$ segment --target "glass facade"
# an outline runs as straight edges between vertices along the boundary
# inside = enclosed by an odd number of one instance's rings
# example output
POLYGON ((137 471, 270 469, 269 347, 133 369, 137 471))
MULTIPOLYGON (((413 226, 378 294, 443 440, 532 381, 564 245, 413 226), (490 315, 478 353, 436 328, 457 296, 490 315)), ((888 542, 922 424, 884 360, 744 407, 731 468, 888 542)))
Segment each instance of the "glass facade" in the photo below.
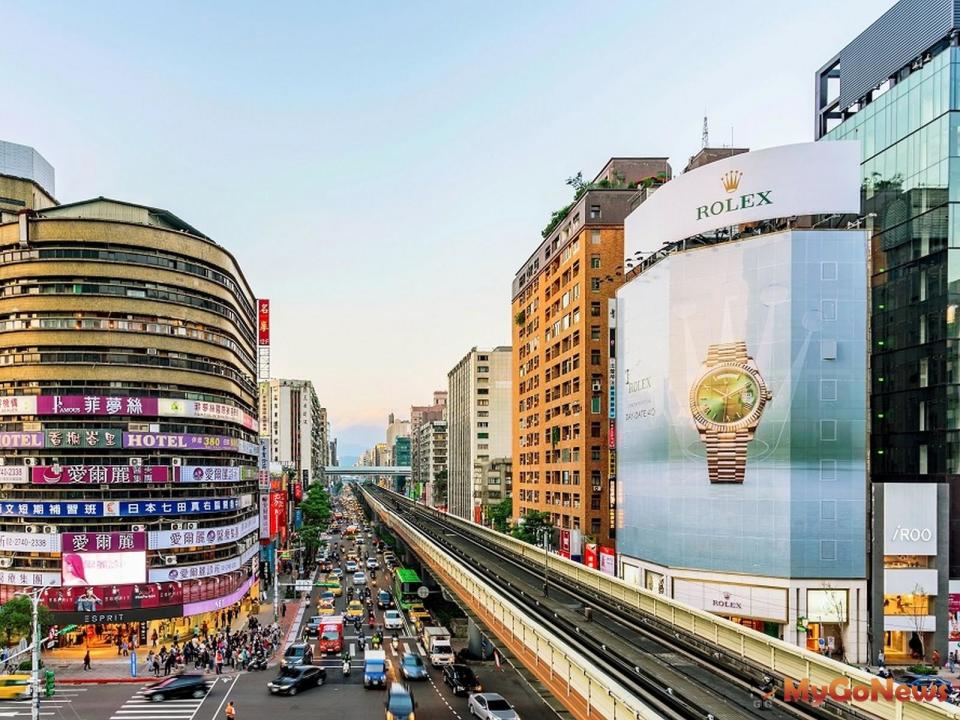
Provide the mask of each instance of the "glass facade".
MULTIPOLYGON (((958 375, 958 328, 957 307, 960 302, 960 182, 950 180, 960 177, 960 80, 958 48, 950 46, 833 129, 824 139, 859 139, 862 153, 864 213, 873 232, 871 249, 872 339, 871 362, 871 474, 874 482, 960 482, 960 379, 958 375)), ((960 576, 960 488, 950 494, 950 576, 960 576)))

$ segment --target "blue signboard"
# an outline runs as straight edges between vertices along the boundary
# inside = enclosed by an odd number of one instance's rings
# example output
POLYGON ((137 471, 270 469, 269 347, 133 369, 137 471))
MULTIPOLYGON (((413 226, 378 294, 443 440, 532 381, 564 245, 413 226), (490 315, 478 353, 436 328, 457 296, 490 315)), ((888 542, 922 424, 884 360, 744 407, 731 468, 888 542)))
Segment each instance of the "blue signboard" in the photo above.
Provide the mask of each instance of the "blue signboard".
POLYGON ((130 651, 130 673, 132 678, 137 678, 137 654, 135 650, 130 651))
POLYGON ((44 502, 7 501, 0 504, 0 517, 36 517, 45 518, 68 517, 130 517, 202 514, 235 510, 240 508, 239 498, 204 498, 200 499, 160 501, 104 501, 44 502))
POLYGON ((300 529, 303 524, 303 517, 302 510, 299 508, 295 509, 294 524, 294 529, 300 529))

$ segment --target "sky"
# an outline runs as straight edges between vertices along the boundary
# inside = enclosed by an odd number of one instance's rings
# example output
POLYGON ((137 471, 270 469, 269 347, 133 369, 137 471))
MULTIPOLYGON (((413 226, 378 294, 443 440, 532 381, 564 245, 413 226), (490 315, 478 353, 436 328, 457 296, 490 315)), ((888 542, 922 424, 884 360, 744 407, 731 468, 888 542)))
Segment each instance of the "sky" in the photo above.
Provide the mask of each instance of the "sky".
POLYGON ((572 198, 564 180, 580 171, 591 179, 611 156, 668 156, 676 173, 700 147, 704 113, 708 115, 711 144, 761 147, 813 140, 813 81, 816 70, 894 3, 890 0, 719 3, 702 1, 567 2, 562 0, 463 2, 249 2, 4 2, 0 65, 4 70, 0 139, 34 146, 57 169, 57 200, 70 202, 101 195, 168 209, 235 253, 256 295, 273 301, 272 376, 312 379, 345 456, 381 441, 390 411, 407 418, 411 404, 429 404, 432 390, 447 387, 447 373, 470 348, 510 344, 512 277, 537 246, 549 215, 572 198))

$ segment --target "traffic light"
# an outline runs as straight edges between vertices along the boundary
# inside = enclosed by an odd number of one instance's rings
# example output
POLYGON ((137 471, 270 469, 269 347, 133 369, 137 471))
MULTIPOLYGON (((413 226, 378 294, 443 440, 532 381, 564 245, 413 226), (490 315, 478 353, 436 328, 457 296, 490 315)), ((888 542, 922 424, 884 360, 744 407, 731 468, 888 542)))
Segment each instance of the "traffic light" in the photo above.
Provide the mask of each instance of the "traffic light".
POLYGON ((55 694, 55 673, 51 670, 44 670, 45 690, 45 694, 48 698, 55 694))

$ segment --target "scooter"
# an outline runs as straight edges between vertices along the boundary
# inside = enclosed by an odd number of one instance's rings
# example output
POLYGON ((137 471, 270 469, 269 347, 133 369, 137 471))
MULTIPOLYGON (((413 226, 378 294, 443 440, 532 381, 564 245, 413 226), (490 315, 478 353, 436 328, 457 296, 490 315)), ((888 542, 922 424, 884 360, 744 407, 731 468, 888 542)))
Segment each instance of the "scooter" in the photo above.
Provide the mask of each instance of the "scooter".
POLYGON ((343 659, 342 666, 342 671, 344 676, 349 676, 351 672, 351 665, 349 657, 343 659))
POLYGON ((262 671, 267 669, 267 658, 263 655, 257 655, 252 657, 248 663, 246 669, 248 672, 255 671, 262 671))

